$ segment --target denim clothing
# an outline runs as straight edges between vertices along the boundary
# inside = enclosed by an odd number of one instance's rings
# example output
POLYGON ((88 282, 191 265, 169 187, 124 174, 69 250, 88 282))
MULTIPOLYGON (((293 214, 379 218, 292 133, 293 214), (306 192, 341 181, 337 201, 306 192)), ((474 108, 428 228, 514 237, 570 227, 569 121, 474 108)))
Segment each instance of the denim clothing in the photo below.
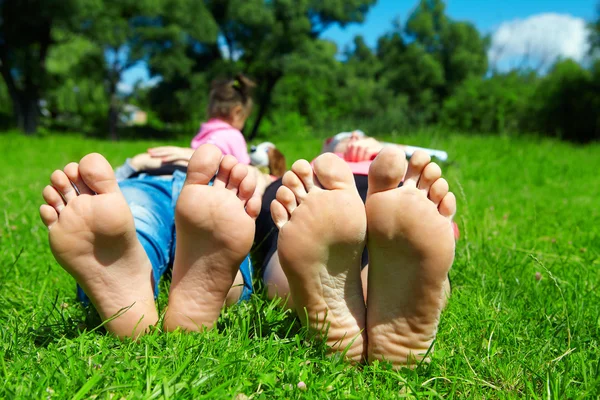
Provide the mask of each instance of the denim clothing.
MULTIPOLYGON (((174 217, 176 203, 184 183, 186 175, 180 171, 175 171, 172 176, 153 176, 142 174, 135 178, 126 179, 119 181, 119 186, 129 206, 134 218, 137 236, 152 263, 155 296, 158 296, 158 287, 160 279, 172 264, 175 256, 176 235, 174 217)), ((248 300, 252 292, 252 265, 248 255, 239 267, 244 280, 244 286, 240 300, 248 300)), ((77 289, 78 299, 87 305, 89 300, 79 285, 77 289)))

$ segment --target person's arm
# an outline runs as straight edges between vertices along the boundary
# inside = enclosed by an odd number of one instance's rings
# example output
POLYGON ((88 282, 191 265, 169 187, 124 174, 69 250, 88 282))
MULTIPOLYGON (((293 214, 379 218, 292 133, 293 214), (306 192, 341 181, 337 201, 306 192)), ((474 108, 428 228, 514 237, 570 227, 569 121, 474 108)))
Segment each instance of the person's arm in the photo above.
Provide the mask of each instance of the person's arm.
POLYGON ((373 159, 381 150, 384 146, 384 144, 373 138, 363 138, 352 141, 348 144, 347 148, 344 154, 344 160, 350 162, 356 162, 369 161, 373 159))
POLYGON ((187 148, 175 146, 159 146, 161 147, 149 148, 147 154, 156 159, 158 159, 163 163, 176 163, 185 162, 185 165, 187 165, 195 150, 191 148, 187 148))
POLYGON ((147 153, 141 153, 131 158, 130 163, 135 170, 138 171, 158 168, 164 163, 160 158, 156 158, 147 153))
POLYGON ((128 178, 134 174, 137 170, 132 164, 132 159, 131 158, 127 158, 124 164, 120 166, 115 169, 115 175, 117 182, 120 182, 128 178))
POLYGON ((118 182, 122 181, 128 178, 138 171, 157 168, 162 165, 162 161, 158 158, 154 158, 147 153, 140 153, 131 158, 128 158, 124 164, 120 166, 115 169, 115 175, 118 182))

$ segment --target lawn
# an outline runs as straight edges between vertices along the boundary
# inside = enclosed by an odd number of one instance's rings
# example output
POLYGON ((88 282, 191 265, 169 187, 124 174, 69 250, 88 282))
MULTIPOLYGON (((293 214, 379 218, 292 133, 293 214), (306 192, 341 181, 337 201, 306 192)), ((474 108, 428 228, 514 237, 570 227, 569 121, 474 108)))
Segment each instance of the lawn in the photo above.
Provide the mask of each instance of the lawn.
MULTIPOLYGON (((258 294, 249 302, 235 306, 222 314, 217 331, 200 334, 168 334, 157 331, 136 341, 120 342, 96 328, 93 319, 75 301, 74 280, 56 264, 48 248, 46 231, 37 214, 42 190, 52 171, 92 151, 101 152, 115 165, 158 142, 104 142, 73 136, 55 136, 30 139, 14 134, 0 134, 0 202, 2 209, 0 228, 0 376, 0 398, 118 398, 236 398, 333 398, 380 399, 400 397, 451 398, 587 398, 600 396, 600 298, 600 145, 577 146, 547 139, 473 136, 427 132, 401 138, 406 143, 442 148, 451 156, 443 171, 458 199, 459 211, 456 220, 462 232, 452 273, 453 295, 442 317, 432 362, 414 371, 393 372, 385 363, 355 368, 336 358, 326 358, 323 346, 309 341, 295 319, 258 294), (307 385, 304 390, 296 386, 302 381, 307 385)), ((305 141, 301 145, 289 140, 275 140, 290 162, 299 157, 313 157, 320 148, 319 140, 305 141)), ((168 282, 162 282, 159 309, 165 308, 168 282)))

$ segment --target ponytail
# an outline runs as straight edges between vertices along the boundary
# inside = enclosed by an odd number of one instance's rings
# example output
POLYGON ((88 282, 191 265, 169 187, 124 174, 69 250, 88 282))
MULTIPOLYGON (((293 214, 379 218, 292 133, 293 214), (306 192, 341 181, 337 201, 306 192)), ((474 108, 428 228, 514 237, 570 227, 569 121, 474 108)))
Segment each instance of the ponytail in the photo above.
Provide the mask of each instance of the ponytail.
POLYGON ((249 115, 253 104, 252 95, 253 89, 257 86, 254 82, 242 74, 237 74, 233 79, 225 80, 216 80, 212 82, 209 100, 208 112, 209 118, 228 118, 233 108, 238 105, 242 106, 247 115, 249 115))

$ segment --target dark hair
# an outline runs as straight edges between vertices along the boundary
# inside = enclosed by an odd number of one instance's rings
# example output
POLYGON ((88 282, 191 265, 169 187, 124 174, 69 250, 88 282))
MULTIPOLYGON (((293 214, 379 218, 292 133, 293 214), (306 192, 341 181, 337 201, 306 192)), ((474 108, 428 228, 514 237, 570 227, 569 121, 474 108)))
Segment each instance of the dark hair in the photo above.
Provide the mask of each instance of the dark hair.
POLYGON ((226 118, 230 117, 232 109, 237 105, 241 105, 247 115, 249 115, 253 104, 251 95, 256 84, 251 80, 242 74, 238 74, 233 79, 223 80, 216 80, 212 82, 211 91, 209 97, 208 114, 209 118, 226 118))

